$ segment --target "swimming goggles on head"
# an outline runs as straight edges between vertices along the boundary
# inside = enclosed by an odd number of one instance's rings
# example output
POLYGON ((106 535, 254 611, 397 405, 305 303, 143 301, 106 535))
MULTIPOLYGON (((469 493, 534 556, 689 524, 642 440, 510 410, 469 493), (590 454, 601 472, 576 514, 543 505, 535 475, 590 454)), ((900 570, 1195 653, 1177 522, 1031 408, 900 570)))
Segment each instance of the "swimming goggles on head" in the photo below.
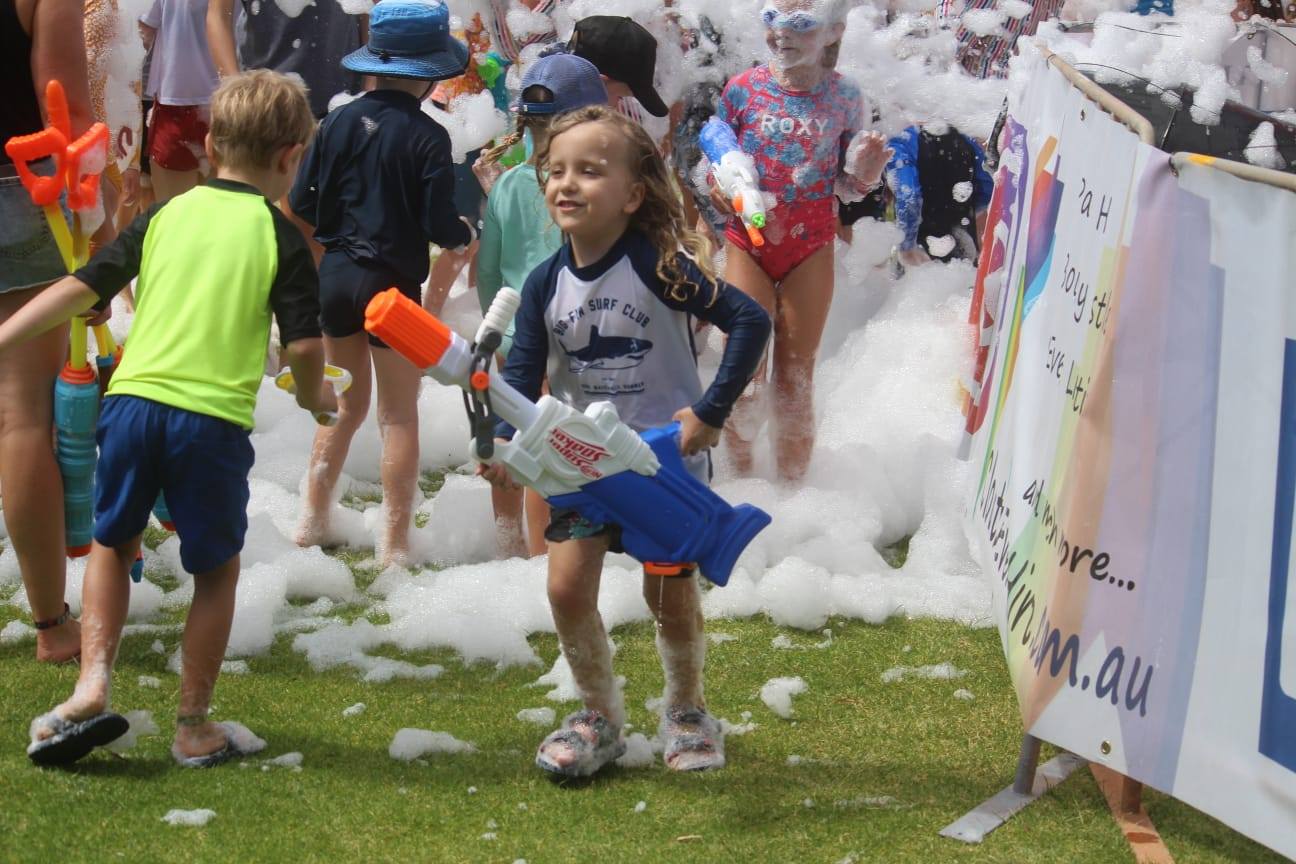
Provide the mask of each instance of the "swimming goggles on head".
POLYGON ((797 11, 786 13, 781 12, 772 5, 766 5, 761 12, 761 20, 768 29, 781 29, 796 32, 805 32, 816 29, 822 26, 823 20, 811 13, 804 11, 797 11))

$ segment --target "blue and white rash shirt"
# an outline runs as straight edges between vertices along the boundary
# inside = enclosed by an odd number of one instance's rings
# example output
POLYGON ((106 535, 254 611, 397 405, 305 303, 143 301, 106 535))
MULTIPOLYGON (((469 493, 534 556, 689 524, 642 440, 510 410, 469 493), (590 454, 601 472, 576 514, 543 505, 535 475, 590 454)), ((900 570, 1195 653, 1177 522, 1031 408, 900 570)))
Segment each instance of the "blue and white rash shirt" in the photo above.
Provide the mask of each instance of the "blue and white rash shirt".
MULTIPOLYGON (((680 265, 687 279, 699 287, 682 300, 671 296, 670 287, 656 275, 658 252, 644 235, 632 229, 624 234, 601 260, 583 268, 576 266, 569 242, 529 274, 515 320, 514 340, 502 376, 529 399, 537 400, 546 374, 551 394, 580 411, 597 401, 613 401, 623 422, 639 431, 669 423, 676 411, 689 405, 706 424, 720 428, 761 360, 772 325, 760 305, 727 283, 708 280, 691 260, 680 253, 680 265), (698 374, 691 318, 709 321, 730 336, 714 381, 704 391, 698 374)), ((501 437, 512 437, 513 429, 502 422, 496 430, 501 437)))

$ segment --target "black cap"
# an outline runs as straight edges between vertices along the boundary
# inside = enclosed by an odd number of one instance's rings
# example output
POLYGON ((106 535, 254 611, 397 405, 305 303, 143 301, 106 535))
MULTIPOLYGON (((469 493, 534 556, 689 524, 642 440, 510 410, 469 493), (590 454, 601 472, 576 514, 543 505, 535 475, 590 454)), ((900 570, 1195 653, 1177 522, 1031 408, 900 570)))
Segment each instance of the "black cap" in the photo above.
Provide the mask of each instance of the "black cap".
POLYGON ((657 41, 648 31, 629 17, 597 15, 585 18, 577 22, 572 36, 568 44, 571 52, 593 63, 605 77, 625 83, 636 98, 650 114, 662 118, 670 112, 655 89, 653 80, 655 68, 657 41))

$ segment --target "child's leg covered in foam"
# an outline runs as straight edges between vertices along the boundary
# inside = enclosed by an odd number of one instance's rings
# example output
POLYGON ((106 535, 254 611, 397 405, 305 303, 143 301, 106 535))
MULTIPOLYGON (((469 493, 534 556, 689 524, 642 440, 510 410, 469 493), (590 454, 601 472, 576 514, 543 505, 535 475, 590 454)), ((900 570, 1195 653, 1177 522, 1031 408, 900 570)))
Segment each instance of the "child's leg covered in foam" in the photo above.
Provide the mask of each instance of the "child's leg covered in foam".
POLYGON ((338 422, 332 427, 317 427, 306 477, 304 508, 295 535, 296 542, 302 546, 324 545, 334 541, 330 529, 330 511, 334 503, 336 486, 352 440, 367 415, 371 400, 372 376, 370 366, 370 346, 367 335, 363 332, 343 337, 324 336, 326 362, 352 372, 352 386, 338 397, 338 422))
MULTIPOLYGON (((768 365, 764 361, 758 368, 750 383, 735 405, 725 428, 724 438, 729 458, 735 470, 741 475, 750 474, 754 464, 753 443, 768 415, 767 388, 768 365)), ((760 304, 773 321, 775 317, 777 297, 774 283, 752 256, 731 237, 726 241, 726 259, 724 279, 760 304)))
POLYGON ((419 474, 418 397, 422 373, 403 357, 388 348, 375 348, 371 351, 377 379, 378 402, 378 422, 382 445, 381 476, 383 491, 383 534, 379 541, 380 560, 385 565, 396 564, 407 565, 409 556, 409 536, 413 515, 413 503, 419 474))
POLYGON ((813 397, 814 373, 818 350, 834 292, 834 250, 831 242, 821 247, 790 272, 780 286, 778 312, 774 318, 773 373, 774 409, 772 413, 778 474, 781 479, 796 482, 804 476, 812 456, 815 438, 815 423, 813 397))

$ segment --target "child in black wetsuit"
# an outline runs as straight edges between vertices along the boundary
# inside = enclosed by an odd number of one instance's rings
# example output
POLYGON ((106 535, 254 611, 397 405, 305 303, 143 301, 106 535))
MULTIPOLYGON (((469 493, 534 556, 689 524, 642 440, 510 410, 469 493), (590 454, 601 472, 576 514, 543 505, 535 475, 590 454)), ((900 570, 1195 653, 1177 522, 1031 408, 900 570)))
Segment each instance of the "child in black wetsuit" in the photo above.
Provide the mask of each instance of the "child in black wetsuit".
POLYGON ((306 502, 295 540, 303 546, 328 542, 333 492, 350 444, 370 406, 370 361, 375 368, 378 386, 378 418, 383 446, 381 466, 385 520, 377 551, 382 565, 407 562, 414 490, 418 475, 417 399, 421 372, 364 331, 364 310, 374 294, 394 286, 417 302, 429 269, 429 241, 443 248, 467 247, 476 237, 476 225, 458 214, 453 204, 454 174, 449 134, 419 108, 435 81, 461 75, 468 61, 468 48, 449 36, 447 7, 440 1, 388 0, 371 10, 369 45, 345 57, 342 65, 357 73, 376 76, 377 88, 326 116, 289 196, 293 212, 315 227, 314 237, 326 248, 320 267, 321 324, 329 363, 352 371, 353 385, 340 399, 339 422, 316 435, 307 478, 306 502))

